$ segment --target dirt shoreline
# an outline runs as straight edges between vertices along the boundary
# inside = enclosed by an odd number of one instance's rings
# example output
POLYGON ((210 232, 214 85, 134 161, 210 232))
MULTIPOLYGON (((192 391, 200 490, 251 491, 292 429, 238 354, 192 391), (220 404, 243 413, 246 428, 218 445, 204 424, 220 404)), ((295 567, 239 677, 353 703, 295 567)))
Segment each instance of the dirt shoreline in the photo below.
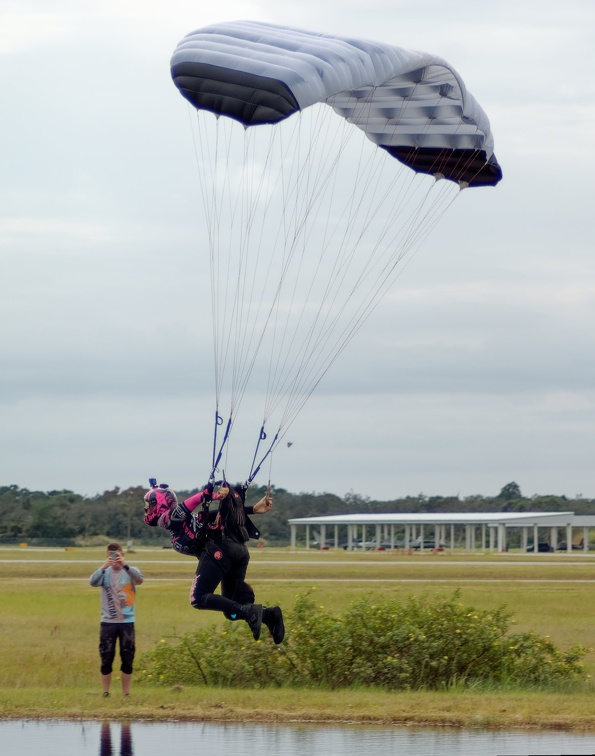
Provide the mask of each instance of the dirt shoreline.
POLYGON ((249 710, 243 707, 212 704, 206 706, 155 704, 136 704, 132 701, 124 702, 110 699, 101 705, 44 707, 23 705, 0 705, 0 721, 29 720, 113 721, 147 723, 152 722, 234 724, 250 723, 273 726, 294 725, 355 727, 365 726, 391 728, 396 727, 426 729, 491 730, 495 731, 510 730, 543 731, 595 732, 595 716, 582 716, 569 712, 523 715, 513 711, 496 711, 491 705, 469 714, 439 711, 418 713, 410 712, 391 715, 367 713, 345 715, 322 712, 318 714, 309 709, 298 711, 261 711, 249 710))

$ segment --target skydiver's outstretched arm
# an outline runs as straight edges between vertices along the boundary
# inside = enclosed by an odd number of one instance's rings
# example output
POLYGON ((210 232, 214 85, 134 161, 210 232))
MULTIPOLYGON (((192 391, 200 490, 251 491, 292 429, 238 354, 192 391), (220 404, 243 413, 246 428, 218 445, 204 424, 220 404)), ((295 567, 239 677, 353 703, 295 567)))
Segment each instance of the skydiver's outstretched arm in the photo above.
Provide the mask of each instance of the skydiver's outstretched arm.
POLYGON ((271 510, 273 505, 273 501, 272 497, 268 493, 258 501, 252 508, 253 514, 263 514, 271 510))
POLYGON ((222 486, 215 492, 212 491, 212 485, 209 489, 208 485, 207 487, 185 500, 183 503, 189 512, 194 511, 206 498, 206 501, 215 501, 224 499, 229 494, 229 488, 222 486))

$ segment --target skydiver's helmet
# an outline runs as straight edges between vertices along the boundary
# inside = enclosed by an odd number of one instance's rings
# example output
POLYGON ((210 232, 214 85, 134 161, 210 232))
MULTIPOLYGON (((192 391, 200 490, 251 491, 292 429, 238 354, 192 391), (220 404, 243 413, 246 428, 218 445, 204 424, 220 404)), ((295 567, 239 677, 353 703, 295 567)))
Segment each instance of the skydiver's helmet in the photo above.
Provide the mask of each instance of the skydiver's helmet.
POLYGON ((177 498, 175 492, 169 488, 168 484, 160 484, 152 487, 144 496, 145 506, 145 513, 144 520, 146 524, 153 527, 158 525, 158 521, 161 516, 177 505, 177 498))

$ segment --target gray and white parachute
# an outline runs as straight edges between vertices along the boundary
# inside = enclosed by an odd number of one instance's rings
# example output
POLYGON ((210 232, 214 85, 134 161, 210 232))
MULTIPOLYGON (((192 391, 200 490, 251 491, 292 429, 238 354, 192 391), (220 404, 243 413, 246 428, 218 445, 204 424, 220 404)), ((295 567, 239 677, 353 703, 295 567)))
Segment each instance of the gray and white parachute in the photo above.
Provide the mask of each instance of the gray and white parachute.
MULTIPOLYGON (((202 197, 199 249, 210 261, 215 377, 215 432, 211 478, 219 468, 240 476, 242 462, 233 460, 232 428, 243 454, 248 440, 238 426, 260 430, 247 481, 251 481, 327 372, 399 277, 404 263, 417 250, 463 188, 495 186, 501 178, 488 118, 455 70, 439 56, 366 40, 329 35, 251 21, 238 21, 208 26, 188 34, 177 46, 171 60, 171 74, 176 87, 195 111, 194 155, 202 197)), ((452 232, 437 241, 442 255, 453 242, 452 232)), ((472 224, 464 226, 467 238, 473 233, 472 224)))
POLYGON ((251 21, 238 21, 218 24, 199 29, 186 36, 178 45, 171 60, 171 75, 181 94, 197 108, 235 119, 247 126, 276 123, 316 103, 324 103, 362 130, 370 140, 416 171, 429 173, 469 185, 495 185, 501 178, 501 170, 495 158, 489 120, 452 66, 438 56, 362 39, 335 36, 251 21))

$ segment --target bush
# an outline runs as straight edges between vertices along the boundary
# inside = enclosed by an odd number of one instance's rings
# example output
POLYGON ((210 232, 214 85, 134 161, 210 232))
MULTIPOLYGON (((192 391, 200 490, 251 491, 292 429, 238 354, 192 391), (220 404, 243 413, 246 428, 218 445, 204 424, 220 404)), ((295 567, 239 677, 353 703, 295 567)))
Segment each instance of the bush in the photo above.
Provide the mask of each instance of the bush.
POLYGON ((491 611, 481 611, 462 605, 457 591, 452 597, 440 598, 425 595, 409 598, 405 603, 357 601, 340 616, 330 615, 314 602, 311 594, 301 595, 285 618, 286 639, 279 647, 274 645, 264 624, 262 639, 255 643, 245 622, 227 623, 223 629, 210 628, 164 640, 141 660, 141 679, 151 683, 171 685, 180 684, 228 687, 317 686, 332 688, 355 686, 375 686, 391 690, 416 689, 440 689, 481 684, 543 687, 582 679, 584 675, 581 660, 587 651, 578 645, 565 652, 558 649, 549 638, 531 633, 514 634, 510 632, 512 616, 504 607, 491 611))

